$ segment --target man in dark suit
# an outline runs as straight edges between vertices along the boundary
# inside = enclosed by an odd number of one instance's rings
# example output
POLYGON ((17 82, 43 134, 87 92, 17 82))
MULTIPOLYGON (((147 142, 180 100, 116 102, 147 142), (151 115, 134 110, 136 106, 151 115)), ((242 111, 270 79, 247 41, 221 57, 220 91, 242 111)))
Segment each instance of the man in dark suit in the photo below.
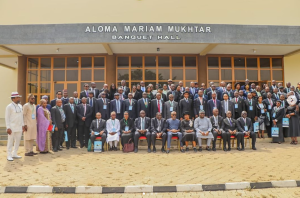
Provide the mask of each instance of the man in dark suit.
POLYGON ((252 149, 255 150, 256 150, 255 144, 256 140, 256 135, 254 131, 253 133, 253 127, 251 119, 247 117, 247 112, 245 111, 242 112, 242 117, 241 117, 237 119, 237 123, 238 131, 242 134, 240 143, 241 143, 242 148, 239 147, 239 141, 238 143, 237 148, 239 151, 243 151, 244 149, 244 135, 246 136, 250 136, 251 139, 252 137, 252 149))
POLYGON ((276 88, 273 90, 272 99, 275 101, 280 100, 280 94, 278 92, 278 88, 276 88))
POLYGON ((89 90, 89 94, 87 100, 87 104, 89 104, 92 109, 92 118, 96 117, 95 116, 95 112, 96 114, 95 110, 96 102, 96 98, 94 96, 94 92, 90 91, 89 90))
POLYGON ((221 104, 220 100, 216 99, 216 93, 213 92, 212 95, 212 99, 207 102, 207 116, 210 117, 213 115, 213 109, 217 108, 219 111, 220 113, 221 111, 221 104))
POLYGON ((161 150, 164 154, 166 152, 164 148, 164 146, 166 142, 167 138, 166 129, 166 122, 164 118, 162 118, 162 114, 158 112, 157 112, 155 117, 151 119, 151 130, 150 128, 151 134, 151 140, 153 147, 153 151, 155 154, 156 150, 156 146, 155 148, 156 142, 156 138, 161 138, 162 140, 162 146, 161 150))
POLYGON ((88 144, 88 141, 90 137, 90 134, 89 129, 92 119, 92 112, 93 114, 92 107, 89 106, 91 105, 86 104, 87 99, 84 96, 81 100, 82 104, 77 105, 77 109, 78 125, 78 133, 80 144, 80 148, 83 148, 85 145, 87 148, 88 144))
POLYGON ((123 116, 125 110, 124 101, 119 99, 119 95, 120 95, 119 93, 115 93, 114 96, 115 99, 110 102, 110 112, 116 112, 116 117, 119 121, 120 120, 124 117, 123 116))
POLYGON ((120 87, 118 89, 119 96, 119 100, 126 101, 124 100, 128 98, 126 94, 125 96, 124 90, 120 87))
MULTIPOLYGON (((262 95, 263 99, 266 99, 267 97, 267 93, 271 92, 270 91, 270 88, 268 87, 266 87, 264 91, 265 92, 261 92, 261 97, 262 95)), ((258 86, 259 91, 260 90, 260 86, 258 86)), ((256 91, 257 93, 259 92, 257 91, 256 91)), ((258 96, 259 96, 259 95, 258 94, 258 96)))
POLYGON ((63 97, 61 98, 64 106, 66 104, 69 103, 68 93, 66 89, 64 89, 63 92, 63 97))
POLYGON ((165 98, 169 98, 169 96, 171 93, 174 97, 174 99, 176 102, 180 102, 175 100, 175 99, 179 99, 178 98, 179 93, 176 91, 175 86, 173 83, 171 86, 171 90, 167 93, 167 97, 165 98))
POLYGON ((141 136, 145 136, 147 138, 148 148, 148 153, 152 152, 151 151, 151 133, 150 129, 151 125, 151 121, 150 118, 146 117, 145 111, 141 110, 140 113, 140 117, 136 118, 134 123, 135 127, 135 131, 134 140, 135 149, 134 152, 137 153, 138 151, 138 145, 139 139, 141 136))
POLYGON ((228 111, 226 115, 226 118, 223 119, 222 126, 222 132, 223 146, 223 150, 226 151, 227 151, 226 147, 226 143, 228 143, 228 151, 232 150, 231 149, 231 136, 236 136, 236 137, 239 143, 241 141, 241 137, 244 135, 242 133, 238 132, 237 123, 235 119, 232 119, 231 115, 232 115, 230 111, 228 111))
POLYGON ((106 98, 106 96, 105 92, 101 92, 101 98, 97 99, 95 102, 95 111, 96 113, 99 112, 101 113, 101 119, 108 120, 110 117, 110 100, 106 98))
POLYGON ((248 116, 251 120, 253 124, 257 118, 257 110, 256 106, 257 102, 256 100, 252 98, 252 94, 250 93, 248 93, 247 98, 245 101, 245 108, 248 116))
POLYGON ((212 99, 212 93, 215 93, 216 94, 216 98, 220 101, 221 101, 221 98, 222 94, 217 90, 216 89, 215 85, 212 85, 211 89, 213 90, 207 94, 208 100, 212 99))
POLYGON ((174 97, 171 93, 169 96, 169 101, 165 102, 164 108, 163 110, 163 114, 164 112, 163 116, 165 119, 166 120, 170 118, 171 118, 171 112, 174 111, 177 113, 177 119, 179 119, 179 107, 177 102, 175 100, 174 102, 174 97))
POLYGON ((220 82, 220 87, 216 89, 220 92, 221 96, 221 102, 223 99, 223 93, 227 92, 226 91, 226 84, 224 81, 220 82))
POLYGON ((76 106, 74 103, 74 98, 72 97, 69 98, 69 103, 64 105, 64 110, 66 117, 65 124, 65 128, 67 129, 68 141, 66 142, 66 146, 68 150, 70 147, 72 148, 77 148, 76 145, 76 138, 77 120, 77 111, 76 106))
MULTIPOLYGON (((56 105, 56 100, 58 99, 62 99, 62 91, 57 91, 56 94, 56 98, 52 100, 51 101, 50 103, 51 107, 57 106, 56 105)), ((64 105, 63 101, 62 100, 62 105, 64 105)))
POLYGON ((213 142, 213 146, 212 150, 215 151, 216 151, 216 144, 217 136, 222 136, 222 132, 221 128, 223 119, 219 114, 219 110, 217 109, 213 109, 213 116, 210 117, 210 119, 213 129, 212 127, 212 132, 214 137, 213 142))
POLYGON ((125 107, 125 111, 127 111, 129 115, 129 118, 132 118, 130 119, 135 120, 138 116, 137 106, 137 102, 133 97, 132 93, 128 93, 128 100, 127 98, 124 102, 125 107))
POLYGON ((165 113, 163 112, 165 103, 164 102, 161 98, 161 94, 159 93, 156 94, 156 99, 151 100, 151 114, 150 112, 151 118, 154 118, 155 117, 157 112, 161 113, 161 114, 165 113))
POLYGON ((101 137, 102 145, 102 153, 104 150, 104 146, 106 139, 106 121, 103 119, 101 119, 101 114, 102 113, 98 112, 96 114, 96 119, 93 120, 90 126, 90 131, 91 135, 90 140, 91 138, 91 142, 93 145, 96 138, 97 137, 101 137))
POLYGON ((89 89, 92 93, 93 92, 95 98, 98 98, 100 92, 98 88, 96 88, 96 83, 95 82, 91 82, 91 88, 89 89))
MULTIPOLYGON (((133 98, 134 99, 137 101, 142 98, 142 91, 137 89, 137 86, 133 85, 135 86, 132 86, 132 90, 133 98)), ((141 86, 139 85, 138 85, 139 87, 141 86)))
POLYGON ((127 85, 126 87, 126 82, 127 81, 123 80, 121 82, 121 87, 123 90, 125 96, 126 94, 126 99, 130 91, 130 89, 127 85))
POLYGON ((60 143, 63 138, 64 130, 64 123, 66 118, 62 105, 62 101, 61 99, 57 99, 56 101, 56 105, 55 106, 51 108, 51 117, 53 125, 55 125, 55 129, 53 135, 52 134, 52 139, 53 151, 56 152, 59 150, 61 151, 62 150, 60 147, 60 143))
POLYGON ((162 94, 161 95, 161 99, 162 98, 164 102, 168 101, 169 96, 168 98, 167 95, 163 93, 163 88, 159 88, 157 92, 158 93, 162 94))
POLYGON ((194 118, 193 113, 194 115, 193 108, 193 100, 189 98, 189 92, 185 91, 187 92, 184 92, 184 98, 180 100, 179 104, 179 108, 180 112, 179 118, 184 118, 185 111, 186 112, 188 112, 190 117, 190 119, 194 118))
POLYGON ((231 84, 228 84, 226 88, 225 92, 222 93, 222 95, 226 93, 228 94, 229 98, 229 100, 233 100, 231 99, 234 98, 234 92, 232 90, 231 84))
POLYGON ((88 98, 89 94, 89 87, 88 83, 85 83, 84 85, 84 89, 80 94, 80 99, 84 98, 82 97, 88 98))
POLYGON ((197 97, 194 101, 194 114, 196 119, 199 115, 199 111, 201 110, 204 110, 207 117, 207 101, 204 97, 204 95, 203 90, 199 90, 198 93, 198 99, 197 97))
POLYGON ((243 90, 245 90, 246 85, 249 85, 250 88, 250 83, 249 79, 246 79, 245 81, 245 85, 242 85, 241 88, 243 90))
POLYGON ((81 101, 78 97, 78 93, 79 92, 75 91, 74 90, 73 95, 75 105, 77 105, 81 103, 81 101))
POLYGON ((286 83, 286 88, 284 88, 283 92, 287 94, 288 93, 290 92, 291 83, 289 82, 286 83))
POLYGON ((226 118, 226 115, 227 111, 231 111, 232 112, 232 116, 234 119, 235 115, 235 110, 234 106, 235 107, 233 102, 229 100, 229 97, 226 92, 223 96, 223 99, 225 100, 221 101, 221 116, 224 118, 226 118))
POLYGON ((276 80, 272 80, 272 82, 270 88, 270 92, 273 93, 275 88, 278 88, 276 84, 276 80))
POLYGON ((195 87, 195 82, 192 82, 191 81, 189 90, 191 95, 193 96, 198 93, 198 88, 195 87))
POLYGON ((242 111, 246 110, 245 109, 245 103, 244 99, 240 98, 238 93, 236 90, 234 93, 234 99, 233 97, 231 101, 234 103, 234 112, 235 110, 234 116, 235 114, 234 118, 237 119, 241 116, 242 111))
MULTIPOLYGON (((276 106, 276 102, 277 100, 272 99, 273 94, 274 96, 275 90, 278 88, 276 88, 273 90, 274 92, 272 95, 269 91, 267 94, 267 99, 264 99, 263 102, 267 107, 268 117, 271 124, 272 122, 272 111, 274 106, 276 106)), ((270 125, 268 126, 266 126, 267 134, 268 132, 268 137, 271 138, 271 128, 272 126, 270 125)))
POLYGON ((142 96, 144 97, 138 100, 137 108, 138 112, 143 111, 141 110, 145 111, 146 115, 146 117, 151 117, 151 102, 147 97, 147 93, 144 92, 142 96))

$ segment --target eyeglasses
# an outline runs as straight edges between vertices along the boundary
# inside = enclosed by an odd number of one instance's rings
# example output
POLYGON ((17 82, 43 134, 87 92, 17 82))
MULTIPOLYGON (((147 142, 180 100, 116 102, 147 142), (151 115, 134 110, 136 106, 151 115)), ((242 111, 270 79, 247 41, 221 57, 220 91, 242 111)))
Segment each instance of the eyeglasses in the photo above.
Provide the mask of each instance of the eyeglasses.
POLYGON ((171 114, 171 116, 176 116, 176 114, 171 114))

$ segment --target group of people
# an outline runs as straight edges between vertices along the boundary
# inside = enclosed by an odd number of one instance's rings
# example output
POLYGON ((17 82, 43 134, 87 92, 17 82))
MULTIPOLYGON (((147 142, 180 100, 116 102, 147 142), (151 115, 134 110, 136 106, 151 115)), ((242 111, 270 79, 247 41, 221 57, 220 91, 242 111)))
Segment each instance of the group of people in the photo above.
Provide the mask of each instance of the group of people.
POLYGON ((224 151, 231 151, 230 140, 231 136, 236 136, 238 144, 237 149, 241 151, 244 150, 244 136, 252 138, 252 149, 255 150, 256 132, 253 127, 253 122, 259 122, 258 138, 264 138, 265 130, 271 138, 271 126, 279 127, 279 137, 273 138, 272 142, 284 142, 284 134, 292 139, 291 144, 297 144, 297 137, 300 133, 299 122, 299 108, 298 104, 300 93, 300 83, 296 89, 288 82, 285 87, 273 80, 271 86, 264 85, 262 91, 260 85, 250 84, 247 78, 243 86, 239 83, 235 83, 233 89, 231 84, 221 82, 218 88, 212 81, 207 89, 203 82, 199 88, 198 82, 191 82, 189 87, 184 87, 181 81, 176 86, 171 79, 161 88, 159 84, 145 86, 145 82, 141 82, 130 90, 124 79, 118 88, 113 84, 109 88, 106 83, 101 90, 96 87, 96 83, 84 84, 84 90, 80 93, 74 92, 72 97, 68 97, 67 90, 56 91, 56 98, 49 102, 47 96, 43 96, 37 106, 34 95, 28 94, 27 102, 23 107, 20 103, 20 95, 14 91, 11 96, 12 103, 7 106, 5 118, 8 135, 7 158, 10 162, 15 158, 21 158, 17 154, 18 147, 23 131, 25 144, 26 156, 33 156, 38 154, 32 151, 35 138, 37 143, 36 150, 43 154, 52 150, 56 152, 62 150, 64 141, 67 149, 76 148, 76 141, 79 141, 81 148, 88 147, 89 139, 93 145, 96 137, 101 137, 102 147, 106 141, 109 145, 109 151, 116 150, 120 139, 123 147, 130 139, 134 139, 134 151, 138 153, 138 143, 141 136, 146 136, 148 147, 148 152, 156 152, 156 140, 161 138, 162 142, 161 152, 169 153, 172 136, 176 136, 180 142, 180 151, 185 152, 183 145, 188 150, 188 142, 192 141, 193 151, 202 151, 202 138, 207 139, 206 149, 210 151, 210 145, 212 141, 212 150, 216 152, 216 141, 218 136, 222 137, 224 151), (283 129, 281 120, 285 117, 289 118, 289 128, 283 129), (290 96, 295 97, 297 103, 289 105, 286 99, 290 96), (167 141, 167 150, 164 149, 167 141), (11 150, 14 142, 14 151, 11 150), (195 149, 198 143, 199 148, 195 149))

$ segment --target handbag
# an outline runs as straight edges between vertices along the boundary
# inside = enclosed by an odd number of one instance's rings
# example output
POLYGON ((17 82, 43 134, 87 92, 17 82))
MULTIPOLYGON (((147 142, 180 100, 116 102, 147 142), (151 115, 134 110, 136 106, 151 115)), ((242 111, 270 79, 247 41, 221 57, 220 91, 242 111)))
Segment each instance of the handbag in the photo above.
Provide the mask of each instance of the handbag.
POLYGON ((282 121, 282 127, 289 127, 289 118, 283 118, 282 121))
POLYGON ((259 122, 254 122, 253 124, 253 128, 254 130, 252 131, 257 132, 259 131, 259 122))
POLYGON ((271 136, 274 137, 279 137, 279 128, 275 126, 271 128, 271 136))
POLYGON ((87 150, 88 152, 92 152, 92 144, 90 138, 88 142, 88 146, 87 150))
POLYGON ((130 138, 128 142, 129 143, 125 143, 123 148, 123 152, 125 153, 129 152, 133 152, 134 150, 134 144, 132 140, 132 138, 130 138))

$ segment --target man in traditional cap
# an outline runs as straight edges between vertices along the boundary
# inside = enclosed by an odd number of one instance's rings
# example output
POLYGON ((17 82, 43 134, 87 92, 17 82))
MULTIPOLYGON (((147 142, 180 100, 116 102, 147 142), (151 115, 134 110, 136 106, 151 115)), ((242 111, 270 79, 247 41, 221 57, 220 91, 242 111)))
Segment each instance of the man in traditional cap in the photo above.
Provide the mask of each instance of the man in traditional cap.
POLYGON ((22 106, 20 103, 20 100, 21 96, 17 93, 19 92, 12 92, 11 94, 11 98, 12 102, 6 107, 5 116, 6 127, 8 136, 7 147, 7 160, 9 161, 13 161, 13 158, 18 159, 22 157, 17 155, 17 153, 19 146, 22 134, 24 130, 24 124, 22 106), (14 144, 14 149, 12 153, 12 148, 14 144))

